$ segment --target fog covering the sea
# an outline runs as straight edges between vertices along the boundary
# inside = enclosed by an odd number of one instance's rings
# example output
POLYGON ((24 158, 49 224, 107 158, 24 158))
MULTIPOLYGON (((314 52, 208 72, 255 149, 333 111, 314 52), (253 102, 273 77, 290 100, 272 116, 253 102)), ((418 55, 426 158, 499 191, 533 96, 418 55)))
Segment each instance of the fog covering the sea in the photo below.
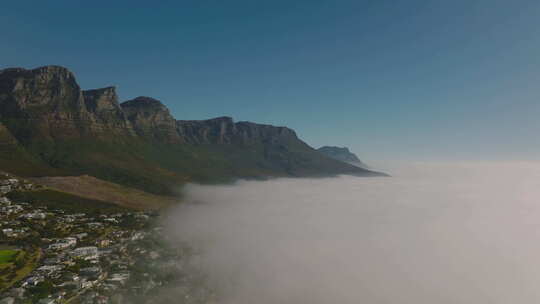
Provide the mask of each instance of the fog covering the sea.
POLYGON ((184 189, 187 202, 172 210, 165 231, 177 242, 188 242, 201 252, 197 262, 208 276, 210 285, 219 293, 219 303, 231 304, 266 303, 408 303, 412 304, 499 303, 536 303, 540 301, 540 163, 510 162, 506 163, 471 163, 417 164, 397 167, 389 171, 391 178, 367 178, 345 177, 314 179, 278 179, 267 181, 241 181, 233 185, 210 186, 190 185, 184 189))

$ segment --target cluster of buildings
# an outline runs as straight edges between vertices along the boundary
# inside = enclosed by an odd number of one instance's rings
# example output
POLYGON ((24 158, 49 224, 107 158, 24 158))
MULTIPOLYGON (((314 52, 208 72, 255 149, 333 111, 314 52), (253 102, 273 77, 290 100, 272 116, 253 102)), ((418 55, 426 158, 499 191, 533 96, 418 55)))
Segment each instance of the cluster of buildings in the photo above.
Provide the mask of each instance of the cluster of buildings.
POLYGON ((0 195, 3 195, 8 193, 14 190, 19 189, 31 190, 35 187, 33 183, 24 182, 16 178, 13 178, 6 174, 2 174, 0 181, 0 195))
MULTIPOLYGON (((12 201, 5 195, 23 185, 17 178, 0 180, 0 246, 8 246, 21 252, 18 263, 0 266, 3 270, 0 274, 0 304, 31 303, 64 303, 76 299, 80 303, 111 303, 113 297, 134 286, 147 284, 142 281, 127 285, 131 277, 133 265, 140 259, 153 260, 160 256, 159 249, 148 251, 142 244, 153 229, 145 228, 156 214, 129 211, 110 214, 69 213, 64 210, 42 206, 37 207, 29 203, 12 201)), ((32 189, 28 185, 22 189, 32 189)))

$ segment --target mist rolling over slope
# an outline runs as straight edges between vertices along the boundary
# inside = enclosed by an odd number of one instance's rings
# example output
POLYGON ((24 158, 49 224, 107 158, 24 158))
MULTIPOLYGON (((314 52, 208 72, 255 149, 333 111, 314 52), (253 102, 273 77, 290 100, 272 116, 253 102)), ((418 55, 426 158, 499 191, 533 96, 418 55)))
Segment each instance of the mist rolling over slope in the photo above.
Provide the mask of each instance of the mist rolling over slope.
POLYGON ((419 164, 391 170, 393 178, 361 178, 347 177, 316 179, 278 179, 264 182, 246 181, 227 186, 211 186, 189 185, 184 189, 188 203, 176 208, 167 224, 169 234, 177 241, 188 241, 202 251, 200 262, 220 296, 220 303, 532 303, 540 300, 540 165, 536 163, 456 163, 450 164, 419 164))

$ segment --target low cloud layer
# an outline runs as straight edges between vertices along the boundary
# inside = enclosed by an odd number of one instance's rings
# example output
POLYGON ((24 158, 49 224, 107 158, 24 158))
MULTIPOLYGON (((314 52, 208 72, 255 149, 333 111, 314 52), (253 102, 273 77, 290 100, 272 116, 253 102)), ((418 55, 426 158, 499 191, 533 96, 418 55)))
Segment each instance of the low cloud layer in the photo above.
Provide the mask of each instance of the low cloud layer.
POLYGON ((169 233, 177 241, 188 241, 201 251, 200 262, 220 296, 220 303, 230 304, 269 303, 321 303, 403 303, 407 304, 448 303, 534 303, 540 301, 540 178, 540 163, 485 163, 481 164, 423 164, 395 169, 392 178, 361 178, 345 177, 321 179, 280 179, 269 181, 244 181, 230 186, 210 186, 190 185, 185 190, 188 203, 174 210, 168 222, 169 233))

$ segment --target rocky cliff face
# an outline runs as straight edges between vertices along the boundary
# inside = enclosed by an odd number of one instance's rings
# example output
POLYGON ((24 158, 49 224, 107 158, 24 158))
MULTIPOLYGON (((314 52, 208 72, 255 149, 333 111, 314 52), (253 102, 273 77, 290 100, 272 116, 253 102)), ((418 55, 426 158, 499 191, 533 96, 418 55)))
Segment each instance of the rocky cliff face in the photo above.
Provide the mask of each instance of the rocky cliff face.
POLYGON ((122 103, 121 107, 129 121, 131 122, 139 136, 146 138, 173 143, 182 142, 176 131, 176 122, 166 107, 158 100, 148 97, 142 96, 122 103))
POLYGON ((0 70, 0 114, 5 125, 10 129, 14 136, 26 141, 36 137, 48 139, 53 138, 60 134, 66 137, 76 137, 82 135, 84 122, 90 119, 82 94, 73 74, 65 68, 54 66, 48 66, 31 70, 27 70, 19 68, 0 70))
POLYGON ((367 166, 353 153, 346 147, 325 146, 318 149, 319 152, 331 158, 344 162, 363 168, 367 168, 367 166))
POLYGON ((209 181, 243 177, 331 175, 336 174, 378 175, 373 172, 367 171, 324 156, 299 139, 294 131, 288 128, 245 122, 234 122, 232 118, 226 117, 194 121, 176 120, 161 102, 149 97, 139 97, 119 104, 115 87, 81 91, 73 74, 65 68, 57 66, 48 66, 29 70, 18 68, 0 70, 0 139, 8 149, 0 149, 0 159, 8 159, 8 155, 25 155, 24 159, 16 156, 2 166, 8 164, 15 168, 26 167, 25 174, 39 167, 42 171, 72 174, 88 174, 111 181, 159 193, 166 192, 166 188, 187 181, 209 181))
POLYGON ((131 123, 127 118, 123 110, 118 101, 118 97, 114 87, 109 87, 98 89, 82 91, 85 104, 88 111, 92 114, 90 123, 92 124, 92 129, 99 133, 102 131, 106 131, 122 135, 129 135, 134 136, 135 132, 131 123))
POLYGON ((129 135, 134 133, 130 124, 118 103, 118 98, 113 87, 93 90, 82 91, 76 81, 73 73, 63 67, 53 66, 47 66, 31 70, 17 68, 0 70, 0 113, 4 122, 16 137, 23 141, 75 138, 108 136, 112 134, 119 135, 129 135))
POLYGON ((176 123, 177 132, 182 138, 184 142, 195 144, 239 144, 246 145, 261 142, 270 144, 274 143, 290 141, 300 141, 293 130, 285 127, 279 127, 248 122, 239 122, 235 123, 231 117, 219 117, 214 119, 189 121, 178 120, 176 123))
POLYGON ((190 121, 180 120, 176 121, 176 129, 178 133, 183 139, 185 142, 194 144, 217 143, 223 144, 226 143, 232 143, 234 139, 234 135, 237 131, 236 125, 230 117, 221 117, 207 120, 194 120, 190 121))
POLYGON ((191 121, 175 120, 167 108, 159 100, 142 96, 119 104, 115 88, 111 87, 82 91, 77 83, 73 74, 65 68, 56 66, 48 66, 30 70, 17 68, 0 71, 0 113, 7 125, 11 126, 16 136, 24 138, 59 138, 98 137, 114 135, 135 136, 170 143, 211 144, 250 144, 258 142, 273 143, 284 141, 298 140, 294 131, 287 128, 246 122, 235 123, 231 117, 220 117, 212 119, 191 121))
POLYGON ((2 109, 4 113, 23 115, 29 115, 34 112, 25 112, 33 109, 37 109, 53 111, 61 111, 67 109, 76 110, 84 110, 84 105, 81 92, 73 74, 65 68, 57 66, 48 66, 30 70, 19 68, 15 68, 0 70, 0 96, 2 103, 2 109))

